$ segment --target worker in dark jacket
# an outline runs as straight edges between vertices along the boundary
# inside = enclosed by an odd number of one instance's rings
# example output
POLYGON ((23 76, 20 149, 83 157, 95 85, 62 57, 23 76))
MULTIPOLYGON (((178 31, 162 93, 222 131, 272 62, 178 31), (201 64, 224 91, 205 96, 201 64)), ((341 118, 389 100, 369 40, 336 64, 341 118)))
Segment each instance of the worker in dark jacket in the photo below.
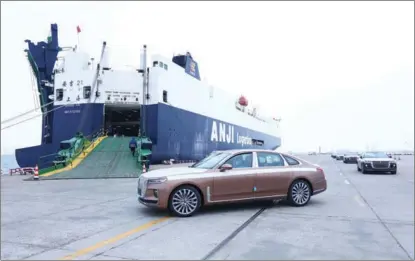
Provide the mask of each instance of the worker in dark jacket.
POLYGON ((129 143, 129 147, 133 156, 135 156, 135 154, 137 146, 137 142, 135 138, 133 136, 129 143))

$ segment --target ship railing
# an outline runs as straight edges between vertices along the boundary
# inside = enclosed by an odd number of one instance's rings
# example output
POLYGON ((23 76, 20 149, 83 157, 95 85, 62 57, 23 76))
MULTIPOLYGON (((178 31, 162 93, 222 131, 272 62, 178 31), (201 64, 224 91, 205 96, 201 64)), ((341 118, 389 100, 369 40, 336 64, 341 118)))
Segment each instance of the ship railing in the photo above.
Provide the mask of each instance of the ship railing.
POLYGON ((96 141, 100 138, 106 136, 107 133, 108 132, 103 129, 84 137, 84 142, 82 146, 74 153, 69 153, 68 157, 61 159, 57 159, 57 156, 62 156, 58 153, 54 153, 46 155, 40 156, 38 162, 38 166, 44 166, 39 171, 39 175, 55 170, 59 169, 64 168, 68 165, 72 167, 73 165, 73 161, 81 155, 85 156, 87 151, 91 149, 92 150, 97 145, 96 141))
POLYGON ((85 156, 87 151, 91 148, 91 151, 97 144, 96 140, 97 141, 100 138, 107 136, 108 131, 103 129, 100 129, 100 130, 85 137, 87 144, 83 149, 81 152, 85 156))
POLYGON ((59 154, 57 153, 54 153, 50 154, 44 155, 38 158, 38 166, 40 166, 39 173, 39 175, 41 175, 54 170, 65 167, 66 165, 66 161, 61 161, 63 162, 56 161, 57 156, 59 156, 59 154))
POLYGON ((144 166, 147 172, 148 171, 150 167, 150 162, 152 161, 148 158, 151 154, 151 153, 148 155, 143 155, 142 149, 150 149, 151 152, 151 148, 143 148, 143 144, 150 144, 147 142, 143 142, 143 140, 149 141, 151 140, 146 137, 140 136, 138 137, 137 148, 137 161, 138 167, 142 172, 143 174, 144 170, 144 166))

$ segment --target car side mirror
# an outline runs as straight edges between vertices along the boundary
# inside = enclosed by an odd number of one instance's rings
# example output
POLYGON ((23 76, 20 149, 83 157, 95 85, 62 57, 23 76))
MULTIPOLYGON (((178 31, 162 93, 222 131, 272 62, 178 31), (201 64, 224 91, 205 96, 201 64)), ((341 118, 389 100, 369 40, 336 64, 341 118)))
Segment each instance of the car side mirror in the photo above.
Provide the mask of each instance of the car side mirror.
POLYGON ((360 159, 363 159, 363 156, 359 156, 360 159))
POLYGON ((232 165, 230 164, 223 164, 220 168, 220 172, 224 172, 228 170, 231 170, 232 169, 232 165))

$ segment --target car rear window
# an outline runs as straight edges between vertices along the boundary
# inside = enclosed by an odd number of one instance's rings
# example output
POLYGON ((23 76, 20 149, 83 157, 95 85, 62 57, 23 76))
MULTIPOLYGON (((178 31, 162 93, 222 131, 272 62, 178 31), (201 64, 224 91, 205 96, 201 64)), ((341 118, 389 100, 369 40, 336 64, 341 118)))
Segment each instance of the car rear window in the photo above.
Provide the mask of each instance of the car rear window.
POLYGON ((285 160, 286 160, 289 165, 298 165, 300 164, 299 161, 298 161, 295 159, 286 155, 284 155, 285 160))
POLYGON ((258 166, 261 167, 267 167, 284 166, 284 162, 282 157, 278 154, 274 153, 258 152, 257 154, 258 162, 258 166))

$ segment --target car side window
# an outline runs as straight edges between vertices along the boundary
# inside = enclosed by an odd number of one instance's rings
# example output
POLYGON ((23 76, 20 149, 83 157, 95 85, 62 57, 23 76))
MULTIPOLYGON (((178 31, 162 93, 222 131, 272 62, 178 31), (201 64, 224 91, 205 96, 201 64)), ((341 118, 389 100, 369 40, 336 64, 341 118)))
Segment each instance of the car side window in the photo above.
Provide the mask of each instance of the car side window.
POLYGON ((261 167, 269 167, 284 166, 284 161, 282 157, 279 154, 275 153, 257 152, 258 162, 258 166, 261 167))
POLYGON ((299 161, 298 161, 295 159, 286 155, 284 155, 284 157, 288 164, 292 166, 293 165, 298 165, 300 164, 299 161))
POLYGON ((252 166, 253 158, 252 153, 242 153, 244 154, 239 154, 231 158, 224 163, 225 164, 231 164, 232 166, 232 168, 251 168, 252 166))

